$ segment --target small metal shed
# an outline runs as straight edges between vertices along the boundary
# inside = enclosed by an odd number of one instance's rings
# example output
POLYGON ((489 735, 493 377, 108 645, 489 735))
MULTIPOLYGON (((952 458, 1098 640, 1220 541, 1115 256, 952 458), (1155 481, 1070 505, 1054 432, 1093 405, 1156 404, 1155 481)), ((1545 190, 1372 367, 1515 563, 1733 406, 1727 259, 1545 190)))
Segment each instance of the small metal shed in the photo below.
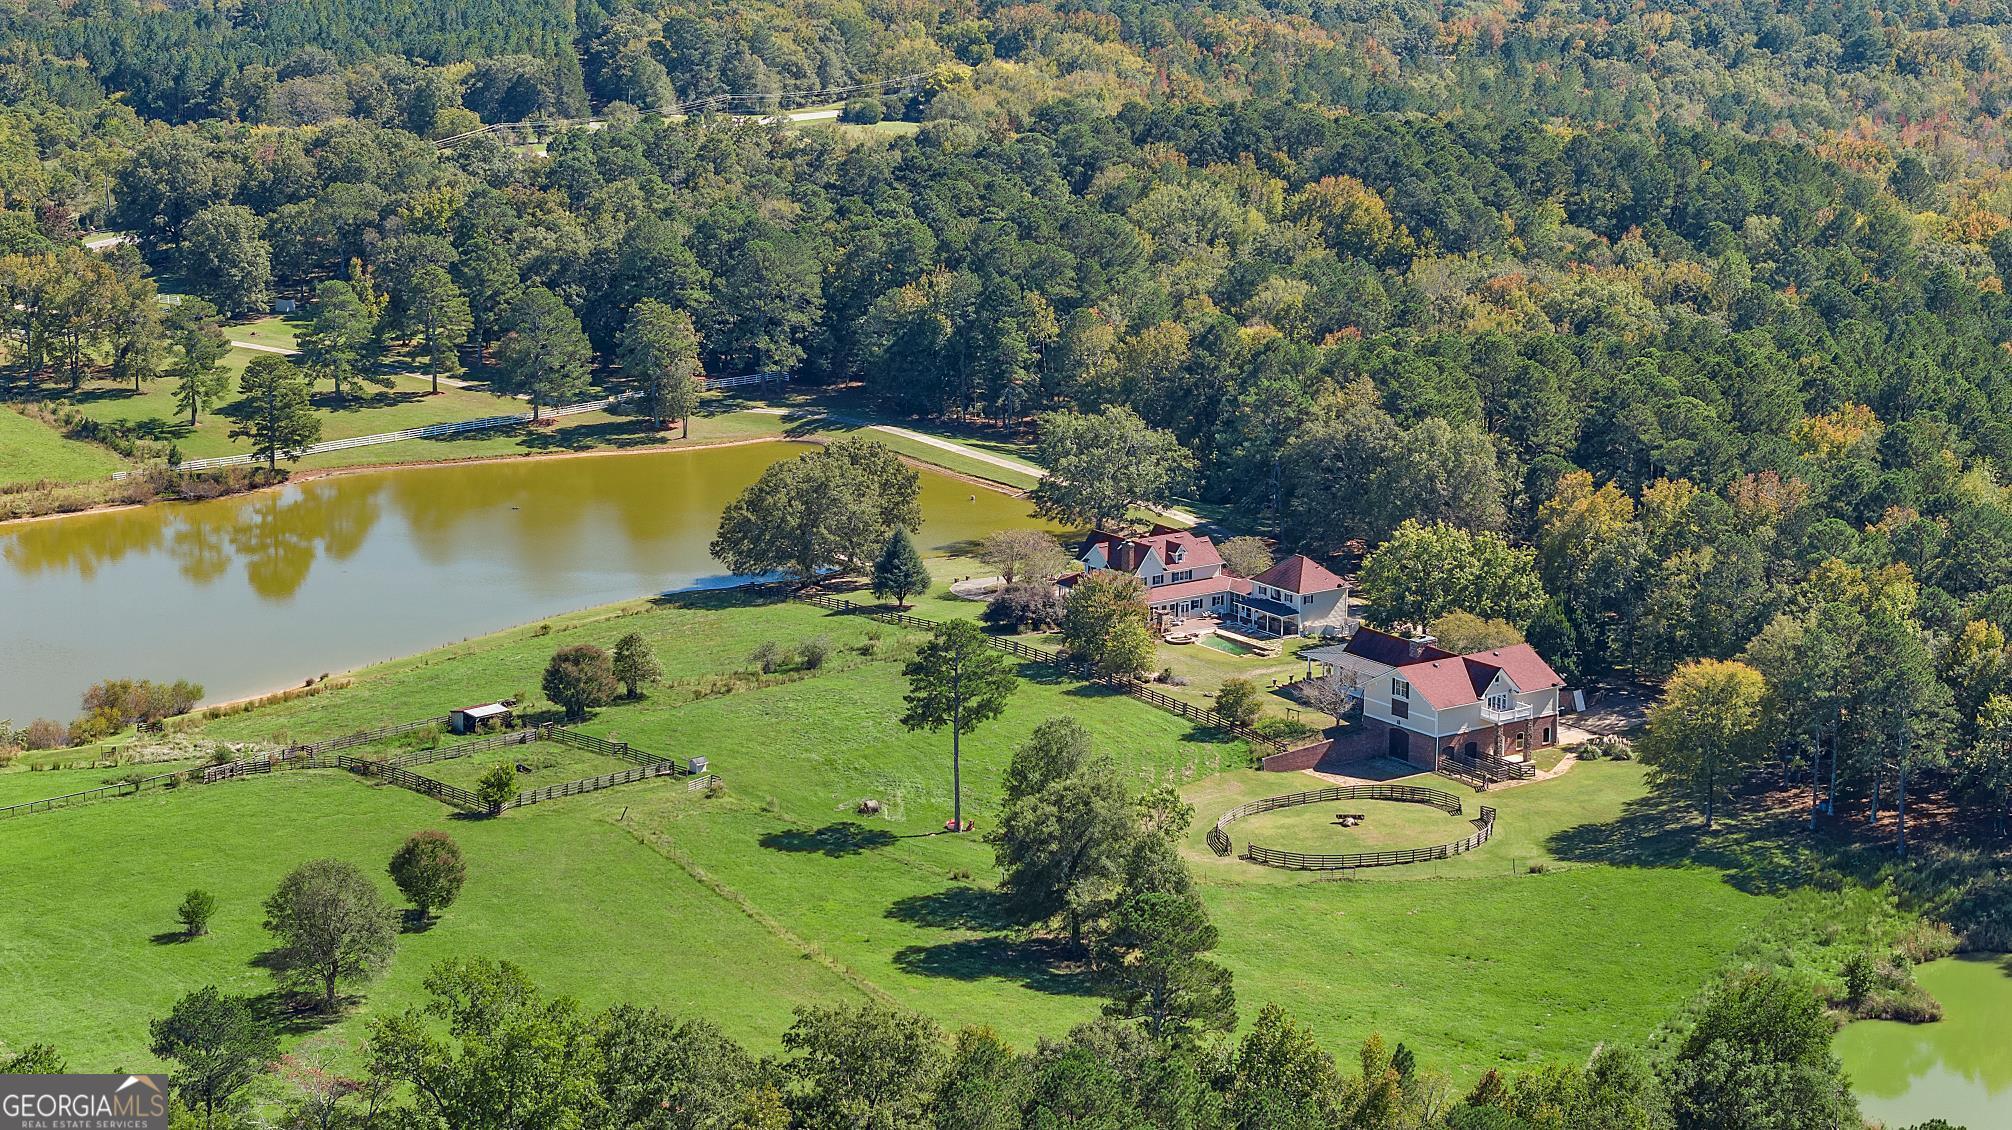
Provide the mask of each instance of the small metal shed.
POLYGON ((507 726, 512 722, 512 708, 501 701, 455 709, 449 713, 450 731, 459 734, 473 733, 486 723, 495 720, 498 725, 507 726))

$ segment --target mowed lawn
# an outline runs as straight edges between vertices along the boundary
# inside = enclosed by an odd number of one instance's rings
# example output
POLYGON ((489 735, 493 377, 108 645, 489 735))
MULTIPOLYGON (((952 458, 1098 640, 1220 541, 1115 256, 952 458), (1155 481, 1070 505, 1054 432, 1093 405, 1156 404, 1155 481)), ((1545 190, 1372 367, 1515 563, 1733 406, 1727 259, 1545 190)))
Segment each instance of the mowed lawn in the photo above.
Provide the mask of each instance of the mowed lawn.
POLYGON ((1437 871, 1404 868, 1347 882, 1271 871, 1207 854, 1200 832, 1228 802, 1313 786, 1313 777, 1250 772, 1247 749, 1138 702, 1029 667, 1007 713, 964 739, 962 801, 977 835, 943 833, 952 802, 948 735, 901 728, 902 666, 918 634, 797 604, 760 604, 744 593, 716 593, 588 610, 363 671, 351 687, 207 723, 210 738, 296 740, 335 734, 531 689, 555 648, 640 632, 657 649, 666 678, 644 698, 599 709, 581 728, 674 757, 706 756, 728 790, 714 798, 659 780, 470 821, 412 794, 332 773, 304 772, 128 798, 0 823, 0 850, 25 896, 0 904, 0 1043, 52 1039, 84 1070, 144 1065, 145 1022, 182 992, 213 982, 239 992, 267 992, 257 905, 289 867, 318 855, 342 855, 378 877, 397 842, 424 826, 448 829, 470 856, 469 888, 433 930, 406 936, 392 970, 337 1027, 353 1039, 372 1015, 414 1003, 426 968, 449 954, 510 956, 549 986, 597 1005, 627 998, 717 1020, 758 1048, 773 1048, 794 1003, 873 1000, 923 1011, 949 1027, 984 1022, 1023 1047, 1096 1016, 1101 1005, 1068 953, 1002 919, 986 832, 996 825, 1003 772, 1013 749, 1047 717, 1078 718, 1132 789, 1172 781, 1198 806, 1188 856, 1223 935, 1216 957, 1234 971, 1243 1016, 1274 1000, 1310 1022, 1337 1054, 1376 1030, 1465 1079, 1494 1064, 1583 1056, 1600 1040, 1641 1040, 1703 982, 1774 901, 1739 893, 1712 870, 1579 864, 1543 876, 1526 873, 1550 838, 1577 825, 1610 823, 1642 786, 1638 766, 1588 762, 1558 780, 1489 794, 1504 820, 1496 842, 1437 871), (215 937, 187 944, 164 938, 183 890, 211 886, 223 903, 215 937), (823 665, 756 673, 748 654, 763 641, 797 653, 813 638, 828 648, 823 665))
MULTIPOLYGON (((132 423, 144 437, 175 443, 184 459, 207 458, 248 452, 248 441, 229 436, 240 415, 236 380, 246 364, 260 353, 233 348, 225 360, 232 374, 231 392, 223 402, 202 414, 195 428, 173 402, 177 381, 168 376, 146 383, 137 395, 131 386, 99 382, 89 383, 69 401, 83 414, 102 421, 132 423)), ((526 412, 522 402, 480 390, 443 387, 438 395, 430 394, 430 382, 419 376, 399 375, 389 389, 367 384, 340 401, 325 382, 315 384, 314 403, 325 440, 398 431, 438 423, 526 412)))
MULTIPOLYGON (((119 1070, 155 1062, 145 1053, 146 1025, 183 993, 208 983, 246 995, 268 993, 272 981, 254 962, 268 944, 259 906, 285 872, 306 859, 331 856, 351 860, 397 897, 383 868, 405 837, 425 828, 445 829, 462 844, 471 876, 460 899, 431 930, 404 935, 391 971, 337 1027, 347 1036, 360 1036, 371 1016, 418 1004, 426 970, 445 957, 468 954, 507 957, 535 970, 542 984, 599 1004, 631 999, 712 1017, 745 1038, 774 1038, 794 1003, 865 999, 839 977, 806 960, 732 905, 710 894, 612 821, 624 792, 522 810, 496 822, 457 820, 436 803, 406 791, 370 785, 334 771, 309 771, 120 800, 0 825, 13 891, 0 913, 0 1043, 52 1041, 81 1069, 119 1070), (208 888, 220 902, 211 936, 192 941, 174 939, 174 907, 189 887, 208 888)), ((629 797, 674 791, 684 800, 682 784, 658 782, 632 787, 629 797)))
MULTIPOLYGON (((1549 1058, 1578 1059, 1602 1041, 1638 1043, 1676 1011, 1778 907, 1778 899, 1742 893, 1717 869, 1699 866, 1636 868, 1560 861, 1559 844, 1621 820, 1627 803, 1645 792, 1638 763, 1582 762, 1560 778, 1481 793, 1428 773, 1402 780, 1461 796, 1468 819, 1485 803, 1498 809, 1496 831, 1488 844, 1449 860, 1338 873, 1293 872, 1257 866, 1235 857, 1252 838, 1270 845, 1345 810, 1370 812, 1372 822, 1401 805, 1341 801, 1306 806, 1230 824, 1235 853, 1218 859, 1201 838, 1223 811, 1250 800, 1329 785, 1310 774, 1229 773, 1198 782, 1183 793, 1198 809, 1185 854, 1224 933, 1219 957, 1235 972, 1241 1001, 1276 1000, 1315 1025, 1330 1045, 1360 1040, 1374 1031, 1412 1046, 1425 1061, 1470 1079, 1481 1071, 1549 1058), (1311 814, 1306 825, 1283 819, 1287 812, 1311 814)), ((1456 840, 1472 831, 1469 821, 1421 808, 1456 840)))
POLYGON ((0 485, 43 481, 78 482, 103 478, 124 467, 124 462, 113 452, 99 445, 66 438, 52 427, 0 406, 0 485))
MULTIPOLYGON (((349 449, 310 456, 293 465, 306 468, 575 451, 597 448, 669 447, 780 436, 788 425, 780 415, 734 410, 735 403, 713 397, 705 414, 693 418, 689 437, 674 428, 654 432, 642 418, 601 412, 582 413, 536 427, 512 426, 349 449)), ((527 413, 527 403, 477 385, 463 388, 444 384, 436 394, 425 376, 401 372, 388 388, 364 384, 339 401, 325 382, 317 382, 313 401, 324 441, 401 431, 435 424, 527 413)), ((203 413, 194 427, 173 402, 177 382, 168 376, 146 383, 137 394, 130 385, 91 382, 66 402, 94 420, 132 424, 143 437, 174 444, 186 460, 245 453, 249 442, 229 436, 240 415, 236 378, 260 352, 233 348, 224 361, 232 374, 231 391, 224 401, 203 413)), ((95 453, 103 449, 77 444, 95 453)))

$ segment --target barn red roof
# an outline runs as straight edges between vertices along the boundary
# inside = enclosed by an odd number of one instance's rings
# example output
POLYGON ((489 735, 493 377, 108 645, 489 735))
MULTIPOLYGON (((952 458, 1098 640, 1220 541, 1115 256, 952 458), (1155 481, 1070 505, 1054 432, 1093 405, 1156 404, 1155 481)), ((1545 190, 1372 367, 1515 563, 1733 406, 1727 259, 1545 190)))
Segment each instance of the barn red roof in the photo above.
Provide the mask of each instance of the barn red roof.
POLYGON ((1325 592, 1341 588, 1343 583, 1338 576, 1302 554, 1295 554, 1280 561, 1251 579, 1255 582, 1299 594, 1325 592))
POLYGON ((1480 700, 1498 673, 1506 673, 1519 691, 1526 692, 1563 687, 1563 681, 1527 643, 1460 656, 1424 659, 1399 665, 1394 673, 1402 677, 1437 710, 1474 703, 1480 700))

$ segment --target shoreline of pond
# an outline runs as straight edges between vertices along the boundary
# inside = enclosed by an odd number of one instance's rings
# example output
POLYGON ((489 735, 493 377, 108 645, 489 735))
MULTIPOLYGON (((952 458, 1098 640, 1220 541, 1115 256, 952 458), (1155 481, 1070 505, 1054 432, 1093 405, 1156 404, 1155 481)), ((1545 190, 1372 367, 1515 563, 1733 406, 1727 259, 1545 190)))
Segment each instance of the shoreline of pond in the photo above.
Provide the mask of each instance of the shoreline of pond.
MULTIPOLYGON (((792 436, 779 434, 648 448, 603 447, 580 451, 485 455, 437 459, 418 459, 311 468, 291 472, 285 480, 217 497, 248 497, 306 483, 364 473, 383 473, 443 467, 466 467, 490 464, 554 461, 611 456, 636 456, 719 449, 770 443, 828 444, 833 440, 821 435, 792 436)), ((0 535, 11 529, 70 518, 185 505, 215 499, 158 499, 141 503, 112 503, 72 510, 0 520, 0 535)), ((898 452, 902 463, 1016 498, 1025 496, 1027 491, 1009 484, 898 452)))
POLYGON ((1982 951, 1962 953, 1921 965, 1914 972, 1942 1006, 1943 1019, 1928 1023, 1871 1019, 1850 1021, 1833 1036, 1833 1049, 1846 1068, 1865 1115, 1891 1126, 1905 1126, 1940 1118, 1959 1126, 2005 1125, 2012 1121, 2012 1050, 1993 1032, 1992 1023, 2012 1001, 2012 955, 1982 951))
MULTIPOLYGON (((0 529, 0 604, 18 600, 25 616, 0 635, 0 650, 13 650, 5 669, 22 680, 0 697, 0 716, 41 717, 71 703, 89 681, 112 673, 157 679, 188 678, 210 685, 214 706, 301 688, 312 679, 517 622, 510 608, 551 615, 644 594, 731 584, 706 552, 721 508, 768 466, 811 450, 816 438, 783 437, 665 449, 424 462, 436 475, 393 474, 409 466, 330 468, 294 480, 295 492, 230 495, 183 507, 130 507, 61 524, 0 529), (228 638, 229 645, 189 647, 190 630, 228 638)), ((914 459, 903 459, 922 474, 926 512, 925 535, 946 545, 1033 518, 1023 492, 914 459)))

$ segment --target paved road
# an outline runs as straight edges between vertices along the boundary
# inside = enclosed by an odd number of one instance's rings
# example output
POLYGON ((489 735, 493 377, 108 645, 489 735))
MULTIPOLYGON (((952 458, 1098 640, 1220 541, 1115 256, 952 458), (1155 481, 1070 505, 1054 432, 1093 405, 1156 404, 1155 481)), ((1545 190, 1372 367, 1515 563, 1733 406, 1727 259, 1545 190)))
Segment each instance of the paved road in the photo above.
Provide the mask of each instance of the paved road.
MULTIPOLYGON (((985 464, 1039 478, 1047 476, 1047 470, 1031 463, 1009 460, 982 449, 943 437, 898 426, 878 423, 840 413, 821 412, 805 418, 824 419, 851 426, 890 433, 942 450, 959 454, 985 464)), ((1145 508, 1177 522, 1192 526, 1202 524, 1199 516, 1179 508, 1145 508)), ((765 407, 748 410, 759 414, 788 415, 797 410, 765 407)))
POLYGON ((237 340, 230 340, 229 345, 233 347, 258 352, 288 356, 297 355, 299 350, 294 348, 282 347, 237 340))

